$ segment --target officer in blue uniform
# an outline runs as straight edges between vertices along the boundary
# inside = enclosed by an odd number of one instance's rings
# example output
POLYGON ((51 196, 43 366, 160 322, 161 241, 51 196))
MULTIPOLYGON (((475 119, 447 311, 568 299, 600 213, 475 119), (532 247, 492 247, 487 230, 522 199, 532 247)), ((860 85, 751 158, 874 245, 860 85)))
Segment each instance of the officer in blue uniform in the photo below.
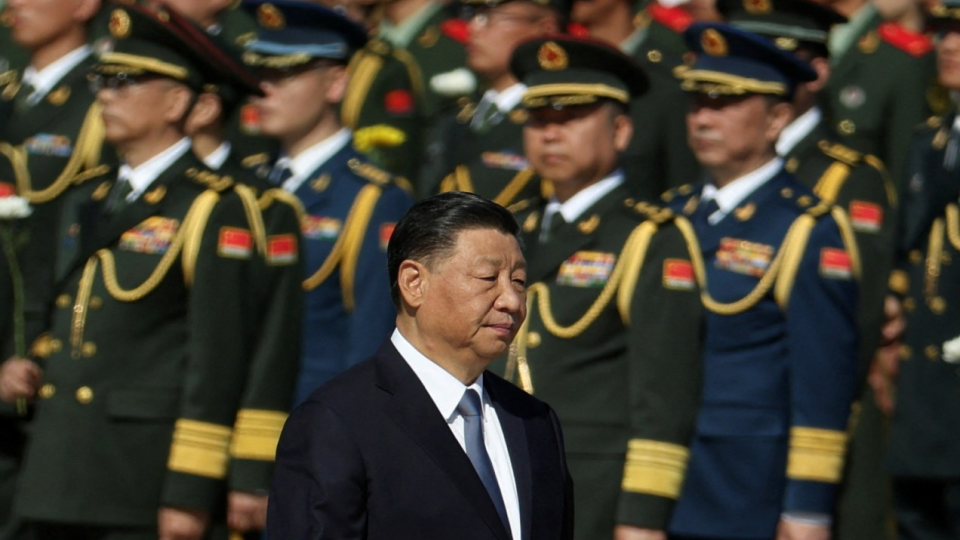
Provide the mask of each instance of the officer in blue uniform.
POLYGON ((353 148, 352 133, 341 126, 337 106, 343 97, 347 81, 346 66, 354 52, 365 44, 365 30, 332 10, 306 2, 284 1, 251 1, 243 5, 255 15, 260 26, 257 39, 248 44, 243 60, 259 71, 266 96, 254 101, 259 111, 263 133, 280 139, 282 151, 275 163, 265 156, 247 160, 246 165, 258 168, 269 180, 298 196, 305 210, 301 223, 305 277, 302 362, 294 400, 299 402, 318 386, 350 366, 372 355, 394 327, 395 311, 390 296, 386 268, 386 247, 395 224, 412 204, 411 196, 396 184, 392 175, 370 164, 353 148))
POLYGON ((702 247, 703 302, 707 310, 702 404, 691 446, 686 479, 672 517, 671 534, 679 538, 763 539, 828 538, 847 439, 845 429, 857 386, 857 307, 859 259, 844 212, 820 201, 812 191, 786 172, 774 144, 792 115, 789 102, 797 85, 817 77, 810 66, 761 37, 721 24, 695 24, 686 31, 687 44, 698 54, 695 64, 679 73, 683 88, 693 94, 687 124, 689 145, 709 176, 704 185, 680 187, 664 196, 675 210, 689 215, 702 247))

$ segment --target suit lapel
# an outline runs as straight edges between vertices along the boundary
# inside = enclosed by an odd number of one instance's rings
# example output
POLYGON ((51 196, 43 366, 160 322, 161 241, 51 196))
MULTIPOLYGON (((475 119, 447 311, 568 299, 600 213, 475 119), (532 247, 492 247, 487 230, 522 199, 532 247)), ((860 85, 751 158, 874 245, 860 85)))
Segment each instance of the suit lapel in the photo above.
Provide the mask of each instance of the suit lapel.
POLYGON ((454 437, 445 421, 436 410, 436 406, 418 378, 391 344, 386 346, 377 357, 378 385, 393 396, 385 405, 385 412, 449 477, 451 481, 470 503, 498 539, 509 540, 510 536, 503 524, 484 486, 463 449, 454 437))
POLYGON ((529 449, 524 420, 508 410, 504 407, 497 394, 495 385, 491 383, 491 377, 486 377, 484 386, 495 409, 507 444, 516 485, 521 519, 522 538, 531 538, 532 516, 532 487, 533 483, 529 449))
MULTIPOLYGON (((76 66, 53 87, 42 100, 28 108, 17 118, 17 122, 21 125, 29 127, 31 133, 42 133, 47 124, 61 119, 66 111, 70 110, 70 103, 83 98, 87 94, 86 83, 86 75, 93 62, 88 58, 76 66)), ((70 142, 75 144, 75 140, 70 142)))

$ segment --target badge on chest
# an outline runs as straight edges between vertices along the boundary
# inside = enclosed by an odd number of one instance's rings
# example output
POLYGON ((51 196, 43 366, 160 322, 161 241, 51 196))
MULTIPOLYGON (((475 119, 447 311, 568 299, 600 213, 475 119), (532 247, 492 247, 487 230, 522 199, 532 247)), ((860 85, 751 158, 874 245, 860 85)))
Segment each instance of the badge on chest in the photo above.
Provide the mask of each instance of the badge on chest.
POLYGON ((179 220, 157 216, 153 216, 145 220, 135 227, 122 234, 119 244, 119 250, 150 254, 163 254, 168 250, 179 228, 179 220))
POLYGON ((579 251, 564 261, 559 270, 557 277, 557 284, 576 287, 602 287, 608 280, 616 263, 616 256, 611 253, 588 251, 579 251))
POLYGON ((339 235, 342 228, 342 221, 338 219, 318 216, 305 216, 301 223, 301 231, 304 238, 311 240, 335 240, 339 235))
POLYGON ((717 268, 755 277, 761 277, 769 266, 774 253, 774 246, 728 237, 722 239, 716 257, 715 265, 717 268))

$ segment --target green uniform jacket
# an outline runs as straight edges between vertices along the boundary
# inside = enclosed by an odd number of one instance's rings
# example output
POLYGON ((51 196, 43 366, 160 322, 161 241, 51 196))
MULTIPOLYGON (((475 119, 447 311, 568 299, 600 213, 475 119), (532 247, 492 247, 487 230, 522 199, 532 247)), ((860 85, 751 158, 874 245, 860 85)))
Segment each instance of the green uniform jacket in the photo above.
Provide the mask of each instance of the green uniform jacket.
POLYGON ((526 208, 518 204, 528 265, 528 315, 506 367, 505 376, 555 408, 564 430, 567 459, 574 481, 576 501, 576 539, 610 538, 615 524, 628 524, 664 530, 684 477, 690 439, 699 402, 703 313, 692 257, 700 250, 686 219, 630 197, 630 188, 621 185, 584 212, 576 223, 562 225, 546 242, 540 242, 543 201, 526 208))
POLYGON ((826 88, 821 94, 821 104, 829 124, 841 137, 841 142, 860 152, 877 156, 887 167, 893 179, 899 183, 911 138, 905 135, 931 114, 931 108, 945 105, 942 91, 937 91, 935 64, 929 39, 911 34, 894 23, 882 23, 878 14, 858 40, 832 67, 832 72, 826 88))
POLYGON ((83 233, 81 255, 60 286, 49 332, 35 342, 32 355, 44 366, 44 376, 18 488, 17 511, 24 519, 112 527, 156 527, 158 506, 171 506, 215 511, 225 503, 224 482, 228 468, 228 450, 248 370, 247 360, 253 334, 249 317, 253 295, 243 293, 249 280, 250 262, 262 247, 248 217, 252 199, 232 182, 206 170, 189 152, 164 171, 142 196, 109 215, 102 211, 115 177, 113 173, 94 179, 90 203, 82 208, 83 233))
POLYGON ((238 413, 231 445, 230 489, 249 492, 262 492, 269 489, 279 435, 292 405, 301 351, 303 280, 300 225, 303 209, 296 197, 270 184, 246 169, 231 156, 219 171, 252 189, 257 199, 263 226, 265 252, 253 258, 250 283, 244 287, 254 295, 252 314, 255 334, 250 360, 250 368, 238 413))
POLYGON ((865 375, 880 340, 880 330, 884 320, 883 304, 893 263, 897 202, 896 190, 879 160, 873 156, 862 154, 837 142, 838 138, 825 123, 821 121, 786 157, 785 169, 810 188, 823 200, 840 206, 849 216, 863 268, 871 270, 862 274, 860 285, 859 308, 861 375, 865 375))
POLYGON ((431 164, 431 169, 441 173, 442 180, 429 193, 453 191, 465 191, 475 193, 505 206, 540 195, 541 182, 528 166, 523 147, 523 126, 529 114, 519 105, 512 110, 504 113, 485 131, 480 133, 469 127, 477 105, 473 103, 468 103, 455 115, 445 120, 445 125, 438 128, 436 142, 439 147, 431 149, 431 156, 442 164, 431 164))
POLYGON ((355 146, 375 164, 405 178, 417 178, 425 127, 422 120, 423 94, 423 80, 418 66, 409 53, 392 47, 383 40, 373 39, 353 56, 349 65, 350 79, 341 108, 341 119, 344 126, 354 130, 355 146))
POLYGON ((700 177, 702 172, 688 145, 686 130, 686 117, 688 100, 672 70, 683 62, 681 56, 671 49, 656 41, 655 36, 660 34, 651 32, 632 56, 643 65, 650 79, 650 87, 647 93, 631 102, 630 111, 634 126, 633 136, 621 160, 628 179, 637 179, 636 191, 645 198, 656 199, 669 188, 678 187, 700 177))
POLYGON ((455 99, 438 94, 431 89, 430 82, 435 75, 452 71, 465 66, 466 56, 463 44, 444 32, 444 23, 450 18, 446 6, 431 17, 406 49, 415 61, 421 73, 424 86, 424 99, 421 114, 424 122, 430 124, 439 112, 455 107, 455 99))

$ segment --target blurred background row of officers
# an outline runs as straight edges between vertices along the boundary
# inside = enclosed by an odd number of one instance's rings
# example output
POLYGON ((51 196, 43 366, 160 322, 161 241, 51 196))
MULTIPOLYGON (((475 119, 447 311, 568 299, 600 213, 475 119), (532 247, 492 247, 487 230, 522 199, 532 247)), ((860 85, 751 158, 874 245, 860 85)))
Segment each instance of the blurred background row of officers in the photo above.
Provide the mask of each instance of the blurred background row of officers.
POLYGON ((957 93, 960 89, 960 5, 916 0, 659 0, 640 5, 630 0, 328 0, 126 0, 1 0, 4 25, 0 32, 0 351, 0 502, 0 539, 256 538, 263 527, 276 442, 288 411, 324 382, 375 352, 395 327, 385 251, 395 224, 415 200, 443 191, 473 191, 515 212, 527 250, 527 318, 509 355, 490 368, 556 408, 575 485, 577 538, 960 539, 960 322, 956 257, 960 250, 957 93))

